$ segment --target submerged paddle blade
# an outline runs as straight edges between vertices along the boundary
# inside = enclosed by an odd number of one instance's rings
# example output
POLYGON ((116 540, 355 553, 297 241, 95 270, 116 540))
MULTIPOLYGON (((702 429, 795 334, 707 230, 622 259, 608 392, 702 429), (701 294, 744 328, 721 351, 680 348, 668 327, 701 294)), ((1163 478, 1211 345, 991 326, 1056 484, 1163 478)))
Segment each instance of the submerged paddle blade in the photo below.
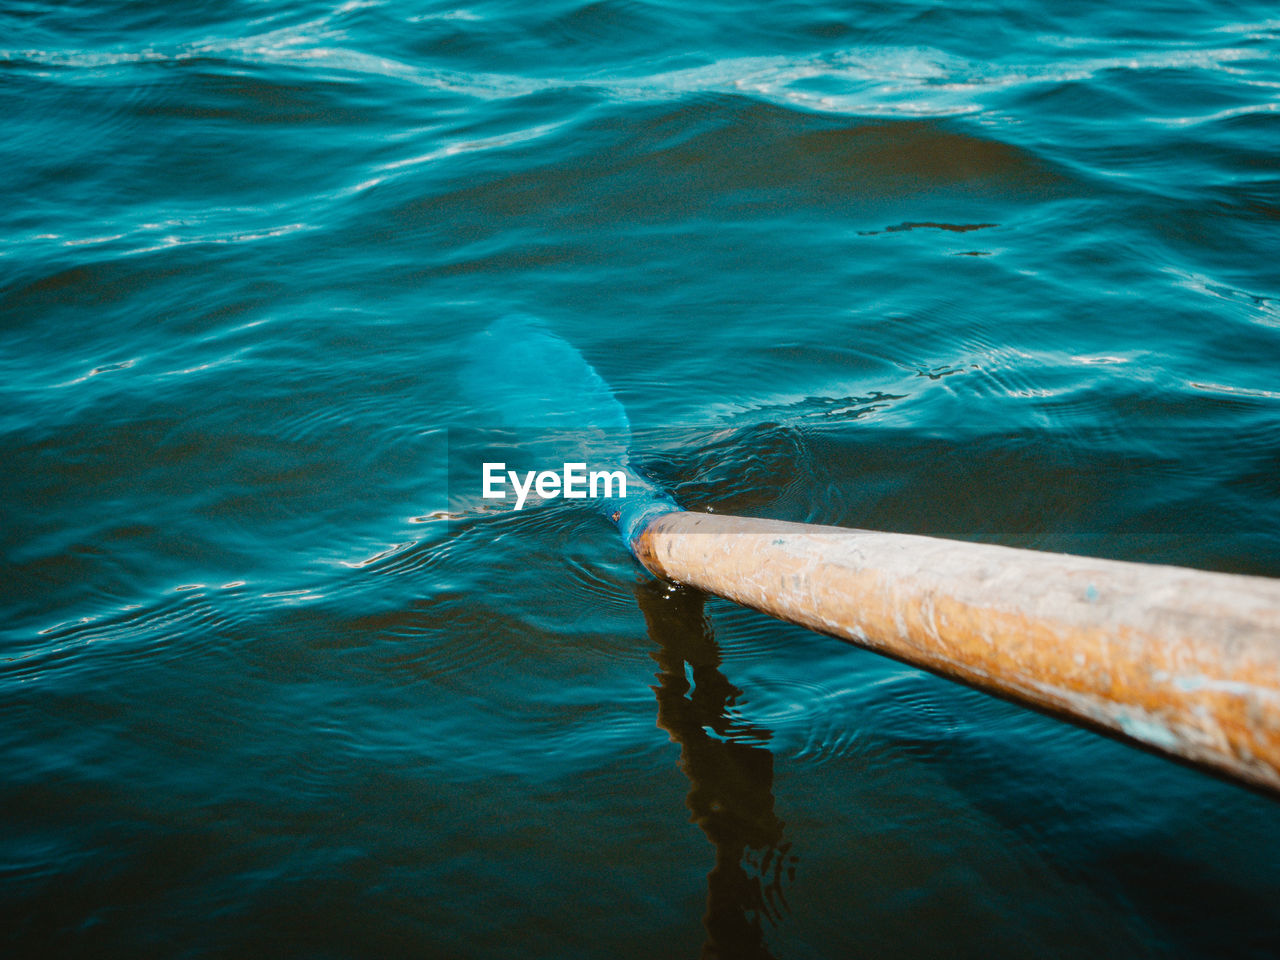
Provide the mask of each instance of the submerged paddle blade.
POLYGON ((462 392, 472 405, 491 414, 494 425, 519 433, 522 449, 539 459, 531 468, 559 470, 564 463, 584 462, 589 470, 621 470, 626 478, 626 496, 591 501, 617 524, 628 543, 650 517, 677 509, 661 490, 633 470, 630 464, 631 431, 625 410, 601 376, 571 344, 553 332, 543 321, 525 314, 504 316, 473 338, 459 376, 462 392))
POLYGON ((479 408, 494 413, 498 425, 512 428, 611 435, 624 457, 630 441, 629 423, 624 409, 605 382, 576 349, 535 317, 516 314, 503 317, 473 338, 469 346, 469 359, 462 371, 462 388, 479 408))

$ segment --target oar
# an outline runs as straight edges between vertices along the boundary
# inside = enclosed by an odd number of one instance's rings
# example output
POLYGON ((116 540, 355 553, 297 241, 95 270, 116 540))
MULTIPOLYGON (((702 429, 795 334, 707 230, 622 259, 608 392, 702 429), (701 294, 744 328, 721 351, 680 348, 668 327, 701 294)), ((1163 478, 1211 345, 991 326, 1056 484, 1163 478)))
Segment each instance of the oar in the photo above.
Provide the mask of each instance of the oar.
POLYGON ((517 318, 504 321, 481 347, 478 370, 492 362, 506 373, 506 383, 491 386, 528 408, 534 397, 552 422, 576 416, 611 427, 606 444, 596 443, 585 456, 609 456, 634 479, 626 498, 604 504, 634 556, 650 572, 989 691, 1052 712, 1267 790, 1280 792, 1280 580, 1089 558, 918 536, 680 511, 667 495, 627 467, 629 438, 625 413, 604 382, 572 346, 536 322, 517 318))

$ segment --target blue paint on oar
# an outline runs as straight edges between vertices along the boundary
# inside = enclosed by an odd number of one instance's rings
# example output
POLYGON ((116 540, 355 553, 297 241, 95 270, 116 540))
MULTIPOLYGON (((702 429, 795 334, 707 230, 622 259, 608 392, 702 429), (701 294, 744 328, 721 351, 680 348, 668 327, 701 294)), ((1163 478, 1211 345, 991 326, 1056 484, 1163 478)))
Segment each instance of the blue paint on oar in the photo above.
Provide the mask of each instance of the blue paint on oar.
POLYGON ((679 508, 661 489, 635 471, 630 464, 631 427, 626 412, 602 377, 571 344, 550 330, 542 320, 523 314, 508 314, 471 339, 468 359, 459 372, 462 394, 495 417, 494 425, 515 429, 538 438, 534 445, 545 469, 555 469, 563 462, 585 462, 589 469, 623 470, 627 485, 627 497, 590 501, 616 523, 628 547, 650 519, 679 508))
POLYGON ((593 434, 618 434, 623 455, 629 441, 629 423, 624 409, 602 378, 571 344, 551 331, 542 320, 523 314, 508 314, 471 339, 470 359, 461 372, 462 387, 481 408, 495 413, 501 426, 535 429, 544 432, 587 431, 593 434))

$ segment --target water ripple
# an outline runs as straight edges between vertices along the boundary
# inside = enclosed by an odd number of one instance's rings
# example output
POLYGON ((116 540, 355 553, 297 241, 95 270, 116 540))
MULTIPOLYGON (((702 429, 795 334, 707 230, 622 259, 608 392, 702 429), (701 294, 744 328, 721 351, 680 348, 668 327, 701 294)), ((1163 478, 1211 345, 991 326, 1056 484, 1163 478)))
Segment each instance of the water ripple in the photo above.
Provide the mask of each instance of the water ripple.
MULTIPOLYGON (((23 0, 0 9, 6 203, 0 206, 0 609, 0 796, 9 954, 155 953, 158 942, 229 957, 274 953, 546 955, 657 957, 733 930, 755 940, 721 955, 931 953, 938 928, 956 955, 990 955, 992 930, 1013 931, 1023 954, 1250 956, 1276 924, 1275 813, 1263 799, 957 685, 714 599, 686 627, 700 666, 657 682, 707 684, 683 745, 662 728, 644 578, 611 524, 586 506, 550 500, 519 511, 484 509, 471 467, 487 404, 455 389, 466 343, 501 314, 533 312, 590 360, 627 410, 636 462, 685 506, 1275 575, 1280 569, 1276 120, 1278 21, 1261 3, 1103 6, 777 3, 747 8, 612 0, 417 6, 396 0, 174 5, 23 0), (797 869, 780 901, 726 902, 784 863, 797 869), (733 848, 766 822, 773 852, 733 848)), ((563 404, 576 429, 593 413, 563 404)))

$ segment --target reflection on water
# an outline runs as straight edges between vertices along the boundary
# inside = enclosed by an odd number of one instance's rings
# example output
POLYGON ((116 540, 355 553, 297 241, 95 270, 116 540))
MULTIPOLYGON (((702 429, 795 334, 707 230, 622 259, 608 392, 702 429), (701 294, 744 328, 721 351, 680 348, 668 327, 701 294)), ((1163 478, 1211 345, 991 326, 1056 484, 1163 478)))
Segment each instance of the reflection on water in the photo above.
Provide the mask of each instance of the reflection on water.
POLYGON ((772 958, 764 942, 764 921, 775 924, 787 911, 781 881, 793 878, 796 860, 783 838, 783 823, 774 812, 772 754, 761 745, 771 736, 767 729, 745 725, 731 715, 730 709, 741 692, 720 672, 720 652, 703 610, 704 594, 657 582, 645 582, 635 589, 655 649, 651 654, 660 666, 655 692, 658 703, 657 724, 681 746, 681 765, 691 784, 686 801, 693 819, 715 847, 715 863, 708 877, 705 958, 772 958))

